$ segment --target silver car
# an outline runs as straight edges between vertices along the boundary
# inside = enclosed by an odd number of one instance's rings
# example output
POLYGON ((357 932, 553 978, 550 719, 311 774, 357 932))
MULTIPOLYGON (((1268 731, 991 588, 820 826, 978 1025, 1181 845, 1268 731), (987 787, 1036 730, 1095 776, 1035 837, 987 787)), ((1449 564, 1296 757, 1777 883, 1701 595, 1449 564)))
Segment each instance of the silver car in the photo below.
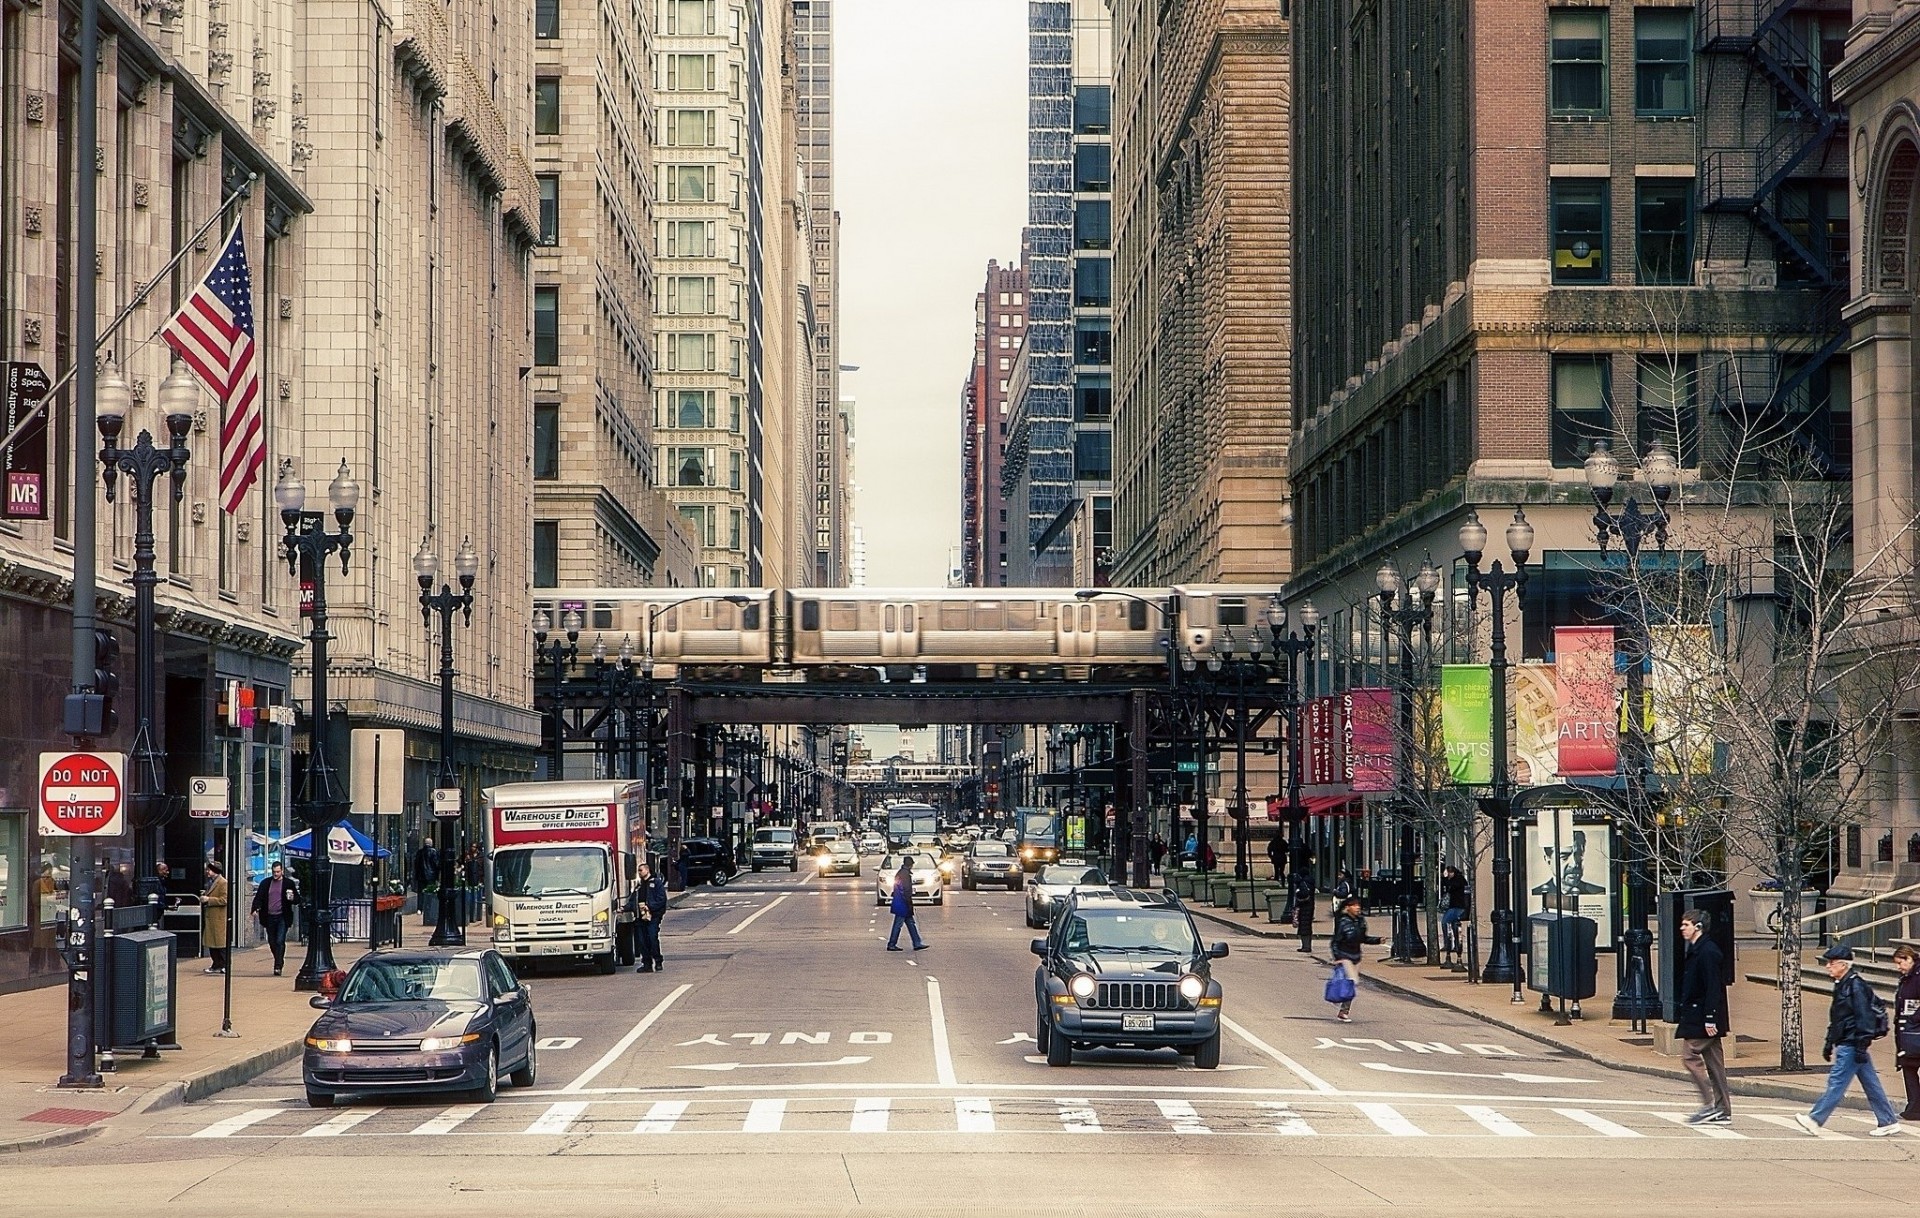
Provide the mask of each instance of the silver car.
POLYGON ((1078 891, 1105 889, 1110 887, 1110 882, 1100 868, 1078 863, 1057 863, 1043 866, 1027 884, 1026 922, 1029 928, 1044 928, 1050 925, 1054 913, 1069 894, 1078 891))
POLYGON ((891 901, 895 879, 904 858, 912 858, 912 901, 944 905, 944 885, 937 859, 932 854, 916 853, 909 856, 890 854, 884 856, 876 873, 876 905, 888 905, 891 901))

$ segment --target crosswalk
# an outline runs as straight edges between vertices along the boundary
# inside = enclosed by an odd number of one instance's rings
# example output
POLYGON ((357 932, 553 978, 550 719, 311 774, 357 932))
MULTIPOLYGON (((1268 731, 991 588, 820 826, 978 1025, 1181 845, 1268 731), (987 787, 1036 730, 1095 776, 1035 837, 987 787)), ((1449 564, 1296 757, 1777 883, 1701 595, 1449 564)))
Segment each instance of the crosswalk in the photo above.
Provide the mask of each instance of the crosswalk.
MULTIPOLYGON (((1684 1111, 1621 1106, 1595 1110, 1522 1103, 1379 1102, 1320 1097, 1302 1101, 1212 1098, 976 1096, 806 1096, 791 1098, 524 1100, 486 1105, 354 1106, 328 1113, 290 1105, 243 1108, 198 1125, 208 1114, 184 1112, 155 1137, 205 1139, 503 1136, 507 1137, 717 1135, 1057 1134, 1079 1137, 1116 1133, 1194 1137, 1555 1138, 1767 1140, 1808 1138, 1785 1114, 1758 1112, 1738 1116, 1732 1125, 1687 1126, 1684 1111)), ((1867 1131, 1837 1118, 1821 1137, 1847 1140, 1867 1131)))

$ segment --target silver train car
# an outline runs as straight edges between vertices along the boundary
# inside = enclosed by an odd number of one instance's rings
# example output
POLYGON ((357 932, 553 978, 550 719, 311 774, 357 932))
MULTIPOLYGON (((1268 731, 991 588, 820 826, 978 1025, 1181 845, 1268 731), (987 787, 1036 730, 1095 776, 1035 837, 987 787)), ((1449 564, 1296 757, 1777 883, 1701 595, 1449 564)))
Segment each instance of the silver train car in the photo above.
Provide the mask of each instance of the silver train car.
POLYGON ((578 665, 588 663, 599 645, 611 662, 626 652, 637 666, 651 658, 656 676, 670 680, 684 669, 693 672, 772 667, 775 663, 775 610, 784 594, 764 589, 729 589, 725 590, 627 588, 566 590, 536 601, 535 610, 549 615, 549 647, 556 636, 564 638, 564 616, 569 610, 581 614, 578 665))

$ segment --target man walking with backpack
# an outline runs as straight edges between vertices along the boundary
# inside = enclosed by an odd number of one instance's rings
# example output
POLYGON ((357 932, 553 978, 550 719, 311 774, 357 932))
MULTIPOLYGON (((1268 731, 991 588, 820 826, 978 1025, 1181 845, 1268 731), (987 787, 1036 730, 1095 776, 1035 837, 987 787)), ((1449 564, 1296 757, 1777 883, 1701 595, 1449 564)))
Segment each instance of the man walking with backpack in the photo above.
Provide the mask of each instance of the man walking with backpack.
POLYGON ((1868 1053, 1873 1040, 1886 1035, 1889 1024, 1886 1008, 1854 968, 1851 949, 1842 944, 1829 947, 1822 957, 1834 987, 1823 1056, 1832 1063, 1825 1091, 1809 1113, 1795 1115, 1794 1120, 1808 1133, 1817 1135, 1843 1098, 1850 1082, 1857 1075, 1876 1118, 1876 1128, 1870 1131, 1870 1136, 1891 1136, 1901 1128, 1868 1053))

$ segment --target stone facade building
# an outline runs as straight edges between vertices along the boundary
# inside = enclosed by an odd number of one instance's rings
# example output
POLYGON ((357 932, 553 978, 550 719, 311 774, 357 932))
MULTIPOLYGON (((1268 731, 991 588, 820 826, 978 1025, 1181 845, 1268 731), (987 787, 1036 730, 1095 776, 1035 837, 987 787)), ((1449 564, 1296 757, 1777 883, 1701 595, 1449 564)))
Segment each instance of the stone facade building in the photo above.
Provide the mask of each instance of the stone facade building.
POLYGON ((835 194, 833 124, 833 0, 792 0, 794 29, 795 137, 807 205, 811 344, 804 356, 812 361, 811 398, 801 400, 795 433, 802 438, 800 450, 807 469, 796 470, 795 489, 810 492, 810 501, 801 508, 808 518, 800 536, 812 535, 813 569, 805 582, 820 586, 845 586, 848 566, 847 435, 839 420, 840 353, 839 330, 840 217, 835 194))
POLYGON ((1293 394, 1292 157, 1289 5, 1259 0, 1110 0, 1113 17, 1113 581, 1134 586, 1189 582, 1268 582, 1287 576, 1292 545, 1284 521, 1293 394))
POLYGON ((1009 538, 1019 531, 1009 520, 1009 504, 1002 487, 1001 470, 1009 426, 1012 373, 1025 341, 1028 278, 1024 268, 988 261, 983 290, 976 295, 973 363, 963 389, 961 584, 971 587, 1007 586, 1009 538))

